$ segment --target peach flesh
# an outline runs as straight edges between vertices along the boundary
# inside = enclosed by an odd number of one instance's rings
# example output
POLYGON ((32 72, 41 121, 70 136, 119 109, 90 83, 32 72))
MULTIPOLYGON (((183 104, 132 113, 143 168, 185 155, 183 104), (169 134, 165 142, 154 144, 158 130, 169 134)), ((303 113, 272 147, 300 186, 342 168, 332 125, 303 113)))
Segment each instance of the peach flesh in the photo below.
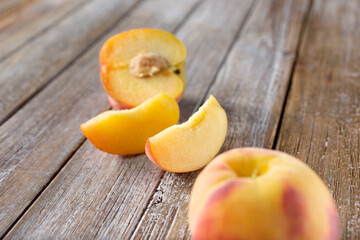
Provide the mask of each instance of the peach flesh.
POLYGON ((186 86, 185 67, 186 49, 182 42, 178 40, 175 36, 168 32, 156 29, 142 28, 144 29, 135 29, 125 32, 120 33, 110 38, 103 46, 100 52, 101 78, 104 88, 110 97, 109 102, 116 109, 129 109, 137 106, 146 100, 160 93, 164 93, 178 101, 182 98, 186 86), (151 62, 155 66, 148 66, 151 62))
POLYGON ((147 138, 172 125, 176 124, 179 118, 179 108, 177 102, 173 99, 163 94, 159 94, 135 108, 128 110, 112 110, 104 112, 84 123, 80 127, 86 137, 99 149, 106 152, 114 154, 125 155, 143 153, 147 138))
POLYGON ((211 161, 220 149, 225 139, 227 130, 227 118, 224 110, 212 95, 209 98, 189 120, 182 124, 172 126, 152 137, 147 140, 145 151, 150 160, 159 167, 165 170, 173 172, 187 172, 194 171, 204 166, 211 161))

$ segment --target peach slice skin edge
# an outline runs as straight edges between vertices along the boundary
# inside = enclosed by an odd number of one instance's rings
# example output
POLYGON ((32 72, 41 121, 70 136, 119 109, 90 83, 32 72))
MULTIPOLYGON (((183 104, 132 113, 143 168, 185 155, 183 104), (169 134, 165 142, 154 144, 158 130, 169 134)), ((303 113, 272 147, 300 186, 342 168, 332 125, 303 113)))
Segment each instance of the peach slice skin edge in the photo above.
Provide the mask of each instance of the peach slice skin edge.
POLYGON ((122 155, 136 154, 143 153, 147 138, 156 134, 164 129, 177 123, 180 116, 178 104, 174 99, 163 94, 159 94, 136 107, 129 110, 112 110, 104 112, 84 123, 80 127, 84 134, 94 146, 105 152, 122 155))
POLYGON ((208 100, 203 104, 196 113, 191 116, 188 121, 182 124, 172 126, 152 137, 148 139, 145 147, 145 151, 149 159, 157 166, 165 170, 173 172, 187 172, 194 171, 201 168, 211 161, 220 149, 225 139, 227 130, 227 118, 224 110, 213 96, 210 96, 208 100))

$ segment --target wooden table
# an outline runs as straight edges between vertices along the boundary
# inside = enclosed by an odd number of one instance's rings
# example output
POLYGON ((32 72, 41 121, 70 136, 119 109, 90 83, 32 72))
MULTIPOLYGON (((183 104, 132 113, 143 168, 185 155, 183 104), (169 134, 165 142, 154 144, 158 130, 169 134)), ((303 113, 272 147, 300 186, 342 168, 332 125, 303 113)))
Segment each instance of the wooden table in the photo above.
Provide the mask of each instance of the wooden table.
POLYGON ((187 63, 187 91, 180 105, 182 123, 202 104, 209 94, 213 94, 227 111, 229 124, 228 135, 220 152, 236 147, 253 146, 276 149, 292 154, 307 163, 322 177, 335 198, 341 219, 341 239, 360 239, 360 0, 350 0, 152 0, 1 0, 0 5, 0 231, 0 236, 11 239, 121 239, 190 239, 187 221, 187 206, 192 185, 199 171, 187 174, 176 174, 159 170, 143 155, 124 157, 107 154, 98 150, 85 139, 79 128, 81 123, 109 108, 99 77, 98 51, 107 38, 121 31, 141 27, 159 28, 172 32, 186 44, 188 52, 187 63))

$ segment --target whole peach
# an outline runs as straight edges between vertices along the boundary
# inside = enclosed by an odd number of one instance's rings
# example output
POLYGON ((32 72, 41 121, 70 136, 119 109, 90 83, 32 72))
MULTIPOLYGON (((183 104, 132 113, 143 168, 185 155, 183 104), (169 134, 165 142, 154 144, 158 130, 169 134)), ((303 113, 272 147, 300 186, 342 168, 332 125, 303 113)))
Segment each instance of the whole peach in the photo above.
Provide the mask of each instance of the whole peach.
POLYGON ((264 240, 268 239, 285 240, 293 239, 300 240, 331 240, 338 239, 339 231, 339 220, 335 204, 329 190, 317 174, 304 163, 296 158, 281 152, 257 148, 238 148, 224 153, 215 158, 200 174, 196 180, 192 191, 189 206, 189 223, 192 236, 194 240, 205 239, 259 239, 264 240))

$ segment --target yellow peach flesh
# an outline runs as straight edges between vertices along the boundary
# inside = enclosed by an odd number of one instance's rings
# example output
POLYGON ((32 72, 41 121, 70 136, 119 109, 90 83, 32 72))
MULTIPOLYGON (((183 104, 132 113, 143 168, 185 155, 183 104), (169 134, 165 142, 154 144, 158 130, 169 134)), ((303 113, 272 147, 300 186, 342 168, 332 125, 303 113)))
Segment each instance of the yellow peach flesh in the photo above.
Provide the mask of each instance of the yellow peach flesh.
POLYGON ((101 77, 103 85, 109 96, 117 103, 116 106, 123 108, 131 108, 137 106, 146 100, 160 93, 164 93, 169 96, 179 101, 183 95, 186 86, 185 67, 186 50, 184 45, 173 35, 165 31, 154 29, 148 29, 136 29, 121 33, 111 38, 105 43, 100 52, 101 77), (136 65, 142 61, 135 61, 140 55, 145 55, 157 56, 168 63, 168 67, 160 63, 163 61, 156 61, 161 65, 153 67, 160 69, 153 69, 148 66, 145 69, 136 65), (132 62, 134 66, 130 66, 132 62))
POLYGON ((179 108, 177 102, 173 99, 163 94, 159 94, 131 110, 109 111, 102 113, 80 126, 85 136, 99 149, 108 153, 124 155, 143 153, 147 138, 156 134, 166 128, 177 123, 179 118, 179 108))
POLYGON ((183 43, 170 33, 162 30, 156 29, 144 28, 142 29, 135 29, 120 33, 112 37, 106 42, 101 50, 100 55, 102 62, 103 63, 112 65, 125 66, 129 64, 131 59, 142 52, 151 52, 156 53, 164 57, 172 66, 185 61, 186 55, 186 49, 183 43))
POLYGON ((188 121, 180 125, 172 126, 152 137, 148 139, 146 146, 146 154, 156 165, 165 170, 175 172, 187 172, 196 170, 206 165, 219 151, 224 141, 227 130, 227 120, 226 113, 214 97, 212 95, 194 115, 190 117, 188 121))
POLYGON ((137 106, 148 99, 160 93, 164 93, 170 97, 175 98, 182 94, 184 85, 180 78, 175 74, 168 70, 166 70, 154 76, 150 80, 147 78, 138 78, 132 75, 127 68, 122 70, 112 71, 108 74, 108 79, 118 79, 115 81, 109 81, 105 80, 107 88, 112 89, 109 91, 109 95, 118 102, 123 105, 133 107, 137 106))

